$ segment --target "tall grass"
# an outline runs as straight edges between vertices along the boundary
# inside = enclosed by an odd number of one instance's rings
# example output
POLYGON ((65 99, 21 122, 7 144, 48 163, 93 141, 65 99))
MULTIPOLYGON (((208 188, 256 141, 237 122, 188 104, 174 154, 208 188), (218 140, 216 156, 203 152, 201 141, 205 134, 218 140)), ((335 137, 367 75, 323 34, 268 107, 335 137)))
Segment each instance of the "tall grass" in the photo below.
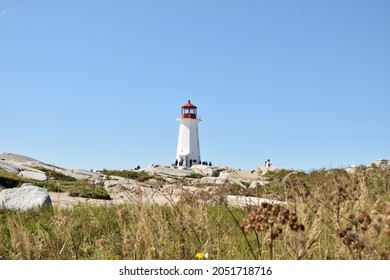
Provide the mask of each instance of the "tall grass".
POLYGON ((308 173, 296 173, 285 176, 274 176, 270 185, 265 187, 260 187, 255 191, 261 196, 268 195, 277 190, 273 195, 284 199, 287 203, 278 207, 263 205, 257 207, 237 208, 227 206, 223 195, 213 198, 211 203, 209 196, 201 192, 195 195, 185 194, 179 203, 172 202, 163 206, 139 203, 116 206, 98 207, 86 204, 76 206, 71 209, 46 208, 24 212, 15 212, 0 210, 0 259, 193 259, 206 256, 210 259, 364 259, 388 259, 390 250, 390 212, 388 204, 390 200, 389 190, 390 170, 360 168, 356 174, 349 174, 342 170, 319 170, 308 173))

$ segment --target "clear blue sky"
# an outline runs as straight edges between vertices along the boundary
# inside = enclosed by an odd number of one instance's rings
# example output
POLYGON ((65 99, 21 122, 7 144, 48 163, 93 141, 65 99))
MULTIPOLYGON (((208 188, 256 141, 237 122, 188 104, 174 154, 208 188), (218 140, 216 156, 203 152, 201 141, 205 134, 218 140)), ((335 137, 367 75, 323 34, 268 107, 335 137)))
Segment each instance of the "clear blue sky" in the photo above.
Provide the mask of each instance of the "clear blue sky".
POLYGON ((175 158, 179 124, 176 120, 182 106, 191 98, 203 120, 199 127, 202 160, 237 168, 254 169, 270 158, 275 166, 299 169, 331 168, 353 164, 369 164, 373 159, 390 158, 390 1, 386 0, 304 0, 287 1, 171 0, 107 1, 67 0, 60 1, 0 0, 0 151, 18 153, 63 166, 89 169, 145 167, 150 163, 170 164, 175 158))

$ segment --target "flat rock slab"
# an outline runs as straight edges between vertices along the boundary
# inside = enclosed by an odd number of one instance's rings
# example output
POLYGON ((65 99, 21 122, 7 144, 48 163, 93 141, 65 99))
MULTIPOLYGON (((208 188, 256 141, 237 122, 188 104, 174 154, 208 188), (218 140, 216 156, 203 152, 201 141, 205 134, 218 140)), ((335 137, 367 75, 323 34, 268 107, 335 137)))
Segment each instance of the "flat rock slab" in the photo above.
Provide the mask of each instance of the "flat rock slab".
POLYGON ((45 173, 39 170, 34 169, 31 169, 27 170, 23 170, 17 175, 19 175, 26 178, 31 179, 42 182, 47 180, 47 177, 45 173))
POLYGON ((41 162, 37 160, 30 157, 20 155, 9 153, 0 153, 0 160, 5 160, 20 164, 34 164, 39 163, 41 162))
POLYGON ((213 177, 202 177, 199 182, 202 184, 215 184, 220 185, 225 184, 229 182, 229 179, 225 178, 213 177))
POLYGON ((11 173, 18 174, 20 171, 20 167, 15 164, 8 162, 4 160, 0 160, 0 169, 4 170, 11 173))
POLYGON ((0 192, 0 208, 11 210, 20 210, 25 211, 29 209, 35 208, 39 208, 45 205, 51 205, 51 200, 49 194, 47 190, 36 186, 31 184, 24 184, 19 188, 7 189, 0 192))
POLYGON ((150 165, 145 171, 151 174, 157 174, 170 176, 185 177, 191 175, 193 172, 191 170, 181 169, 173 167, 164 166, 154 165, 150 165))

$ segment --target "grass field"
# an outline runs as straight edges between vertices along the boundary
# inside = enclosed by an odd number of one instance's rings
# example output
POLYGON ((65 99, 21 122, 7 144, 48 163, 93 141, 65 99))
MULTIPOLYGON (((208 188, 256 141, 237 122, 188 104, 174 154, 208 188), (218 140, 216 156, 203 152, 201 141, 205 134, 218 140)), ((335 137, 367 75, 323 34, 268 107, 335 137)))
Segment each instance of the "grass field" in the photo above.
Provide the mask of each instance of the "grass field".
MULTIPOLYGON (((201 195, 183 197, 182 202, 162 206, 141 204, 121 205, 109 207, 97 207, 89 205, 79 205, 71 209, 49 208, 24 212, 13 212, 0 209, 0 259, 170 259, 192 259, 203 258, 223 260, 228 259, 306 259, 310 260, 341 259, 389 259, 390 253, 390 171, 377 168, 359 167, 355 174, 348 174, 344 169, 322 170, 315 170, 309 173, 295 172, 270 173, 271 185, 250 190, 251 195, 277 198, 288 203, 281 205, 272 205, 264 204, 257 207, 237 208, 228 207, 222 194, 217 197, 211 203, 201 195)), ((13 178, 3 174, 2 181, 17 185, 13 178)), ((68 178, 61 178, 64 180, 73 181, 68 178)), ((146 180, 144 176, 140 180, 146 180)))

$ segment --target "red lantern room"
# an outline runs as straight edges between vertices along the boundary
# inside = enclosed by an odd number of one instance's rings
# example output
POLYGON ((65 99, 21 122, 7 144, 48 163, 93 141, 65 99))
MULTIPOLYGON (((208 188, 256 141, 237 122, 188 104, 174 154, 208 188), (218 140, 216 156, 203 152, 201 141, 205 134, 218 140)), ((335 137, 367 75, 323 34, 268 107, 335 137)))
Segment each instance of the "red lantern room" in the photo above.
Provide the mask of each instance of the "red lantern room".
POLYGON ((191 119, 196 119, 197 117, 197 107, 195 105, 191 104, 190 100, 188 100, 188 103, 183 106, 182 107, 182 112, 181 110, 182 116, 182 118, 191 119))

